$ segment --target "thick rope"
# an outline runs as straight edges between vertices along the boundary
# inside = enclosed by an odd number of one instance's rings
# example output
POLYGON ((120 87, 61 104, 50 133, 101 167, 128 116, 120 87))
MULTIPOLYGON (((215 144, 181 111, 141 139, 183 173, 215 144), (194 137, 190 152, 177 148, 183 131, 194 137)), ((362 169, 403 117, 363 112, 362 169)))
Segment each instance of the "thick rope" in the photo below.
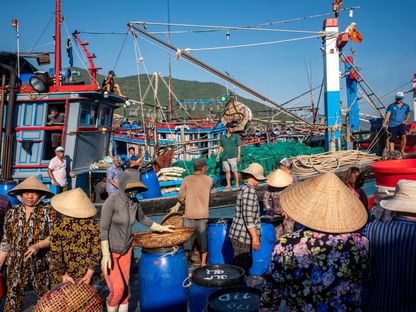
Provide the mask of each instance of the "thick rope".
POLYGON ((379 157, 374 154, 370 154, 354 150, 346 151, 329 152, 311 155, 299 156, 292 158, 293 164, 293 171, 299 176, 308 176, 339 170, 345 170, 353 166, 368 165, 380 159, 379 157))

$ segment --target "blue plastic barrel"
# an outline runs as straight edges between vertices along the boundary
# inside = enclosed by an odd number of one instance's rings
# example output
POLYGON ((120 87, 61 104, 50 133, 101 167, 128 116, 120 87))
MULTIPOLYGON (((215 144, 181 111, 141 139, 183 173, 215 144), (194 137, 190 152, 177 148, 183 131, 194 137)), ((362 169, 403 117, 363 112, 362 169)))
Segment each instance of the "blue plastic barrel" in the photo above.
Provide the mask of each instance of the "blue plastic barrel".
POLYGON ((8 181, 0 181, 0 195, 6 196, 12 206, 17 205, 19 202, 16 197, 7 195, 8 191, 9 191, 14 188, 17 184, 17 182, 12 180, 8 181))
POLYGON ((259 311, 261 291, 260 289, 248 287, 233 287, 220 290, 213 293, 208 297, 208 301, 204 312, 234 312, 238 311, 251 312, 255 312, 259 311))
POLYGON ((142 169, 141 174, 141 179, 144 184, 148 187, 148 190, 142 194, 144 199, 155 198, 160 197, 162 196, 160 186, 155 170, 152 167, 148 168, 142 169))
POLYGON ((274 222, 272 218, 267 218, 261 217, 261 230, 260 251, 252 250, 253 264, 249 271, 250 275, 254 275, 259 276, 263 275, 267 270, 269 262, 276 240, 276 236, 274 226, 275 226, 274 222))
POLYGON ((218 290, 228 287, 244 285, 244 271, 242 268, 232 265, 225 264, 223 265, 208 265, 194 270, 190 279, 190 283, 186 285, 187 289, 188 307, 188 312, 202 312, 207 303, 207 300, 209 295, 218 290))
POLYGON ((223 219, 219 218, 210 218, 208 222, 208 260, 207 258, 209 264, 229 264, 233 263, 233 251, 231 242, 228 236, 229 231, 231 226, 232 220, 231 218, 227 218, 223 219))
POLYGON ((164 312, 168 311, 177 312, 181 312, 186 311, 186 296, 182 286, 183 281, 187 278, 188 273, 186 256, 183 248, 175 250, 174 248, 159 248, 157 249, 143 249, 139 262, 139 299, 141 312, 164 312))

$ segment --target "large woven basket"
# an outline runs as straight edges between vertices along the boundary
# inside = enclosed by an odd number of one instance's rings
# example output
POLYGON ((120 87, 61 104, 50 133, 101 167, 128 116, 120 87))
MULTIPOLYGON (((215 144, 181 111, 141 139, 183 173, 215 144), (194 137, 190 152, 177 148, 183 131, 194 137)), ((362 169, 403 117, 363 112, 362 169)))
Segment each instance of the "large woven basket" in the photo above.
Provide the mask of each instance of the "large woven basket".
POLYGON ((160 248, 176 246, 181 245, 189 239, 190 239, 193 234, 194 229, 190 227, 180 227, 174 229, 172 233, 143 232, 141 233, 133 233, 134 238, 136 245, 137 245, 143 248, 160 248))
POLYGON ((65 283, 56 287, 47 293, 39 300, 34 309, 33 312, 102 312, 102 304, 100 294, 92 287, 85 284, 79 284, 65 283))
POLYGON ((168 213, 161 221, 161 224, 164 225, 172 225, 176 227, 181 227, 183 226, 184 218, 182 213, 178 212, 170 212, 172 213, 168 213))

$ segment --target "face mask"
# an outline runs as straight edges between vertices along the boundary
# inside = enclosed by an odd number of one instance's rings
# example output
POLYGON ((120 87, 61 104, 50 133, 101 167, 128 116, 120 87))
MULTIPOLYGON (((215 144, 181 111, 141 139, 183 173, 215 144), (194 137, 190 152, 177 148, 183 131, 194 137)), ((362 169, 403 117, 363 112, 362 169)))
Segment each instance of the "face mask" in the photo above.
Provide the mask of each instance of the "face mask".
POLYGON ((136 195, 137 197, 138 191, 136 190, 130 190, 132 191, 127 191, 126 193, 130 200, 137 201, 136 195))

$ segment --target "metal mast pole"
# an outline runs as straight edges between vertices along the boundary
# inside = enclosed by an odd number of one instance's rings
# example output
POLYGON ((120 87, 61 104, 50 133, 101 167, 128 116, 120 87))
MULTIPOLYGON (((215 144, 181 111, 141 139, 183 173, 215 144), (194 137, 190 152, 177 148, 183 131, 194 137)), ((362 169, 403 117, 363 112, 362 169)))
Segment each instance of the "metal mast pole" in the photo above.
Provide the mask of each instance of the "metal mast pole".
POLYGON ((338 18, 329 18, 324 21, 324 25, 323 29, 325 33, 323 45, 324 69, 324 97, 326 124, 327 128, 325 132, 325 148, 329 151, 331 141, 335 143, 335 148, 339 151, 341 144, 341 121, 340 98, 339 58, 339 51, 337 47, 338 25, 338 18))
POLYGON ((55 36, 55 70, 54 68, 55 74, 55 86, 61 86, 60 74, 61 70, 61 2, 60 0, 56 0, 56 9, 55 36))

